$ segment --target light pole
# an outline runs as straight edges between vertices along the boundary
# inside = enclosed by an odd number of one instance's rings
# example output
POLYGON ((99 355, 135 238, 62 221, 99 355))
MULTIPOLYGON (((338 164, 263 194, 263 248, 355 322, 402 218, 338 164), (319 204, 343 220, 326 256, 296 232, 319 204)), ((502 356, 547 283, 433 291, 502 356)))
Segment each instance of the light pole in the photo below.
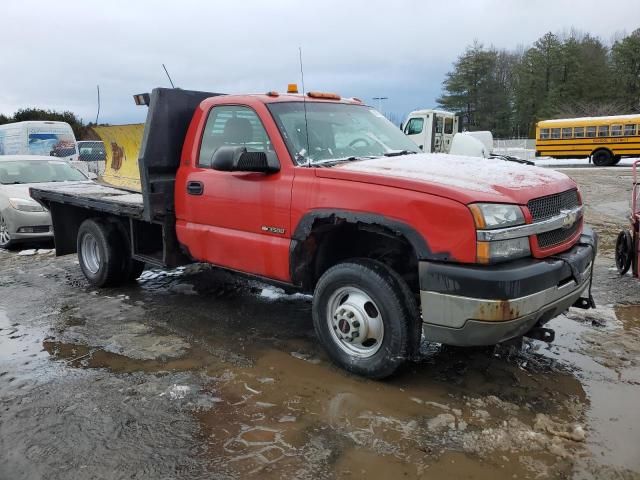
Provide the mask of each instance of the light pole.
POLYGON ((388 100, 388 97, 372 97, 372 99, 378 101, 378 112, 379 110, 382 114, 382 110, 381 108, 383 99, 384 100, 388 100))

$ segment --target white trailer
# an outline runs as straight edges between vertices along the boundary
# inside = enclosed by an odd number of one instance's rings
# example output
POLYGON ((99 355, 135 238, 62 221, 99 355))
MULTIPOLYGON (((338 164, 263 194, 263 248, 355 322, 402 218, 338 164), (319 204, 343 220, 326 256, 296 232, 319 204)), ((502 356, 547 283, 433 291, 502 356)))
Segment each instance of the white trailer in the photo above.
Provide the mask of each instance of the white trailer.
POLYGON ((55 156, 75 163, 78 159, 78 153, 75 136, 69 123, 53 121, 25 121, 0 125, 0 155, 34 155, 55 156))

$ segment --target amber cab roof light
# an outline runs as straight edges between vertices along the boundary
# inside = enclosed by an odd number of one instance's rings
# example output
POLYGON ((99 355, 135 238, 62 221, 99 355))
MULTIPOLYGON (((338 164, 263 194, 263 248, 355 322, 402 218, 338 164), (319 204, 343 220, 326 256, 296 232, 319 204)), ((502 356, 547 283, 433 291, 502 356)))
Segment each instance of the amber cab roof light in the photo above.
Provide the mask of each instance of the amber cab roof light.
POLYGON ((307 95, 312 98, 324 99, 339 100, 341 99, 340 95, 334 93, 320 92, 312 91, 307 93, 307 95))
POLYGON ((298 87, 296 83, 290 83, 289 85, 288 83, 287 93, 291 94, 295 94, 299 93, 298 91, 298 87))

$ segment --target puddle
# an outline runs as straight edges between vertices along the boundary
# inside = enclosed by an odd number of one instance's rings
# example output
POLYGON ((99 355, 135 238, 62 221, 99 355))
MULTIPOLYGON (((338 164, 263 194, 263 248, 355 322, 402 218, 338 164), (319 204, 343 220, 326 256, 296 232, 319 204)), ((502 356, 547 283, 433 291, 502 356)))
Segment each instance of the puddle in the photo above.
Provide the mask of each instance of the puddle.
POLYGON ((421 360, 404 368, 396 378, 378 383, 349 375, 333 366, 317 343, 312 327, 309 298, 229 276, 208 267, 147 272, 135 288, 95 291, 82 280, 72 259, 42 257, 42 265, 32 275, 26 270, 3 272, 0 286, 13 302, 0 308, 0 448, 0 460, 10 466, 8 478, 44 477, 53 470, 62 478, 86 478, 86 474, 125 476, 136 470, 151 478, 258 478, 262 479, 405 478, 586 478, 637 478, 640 417, 636 403, 640 392, 638 336, 640 317, 637 306, 612 306, 555 319, 556 343, 525 342, 523 348, 461 349, 423 344, 421 360))

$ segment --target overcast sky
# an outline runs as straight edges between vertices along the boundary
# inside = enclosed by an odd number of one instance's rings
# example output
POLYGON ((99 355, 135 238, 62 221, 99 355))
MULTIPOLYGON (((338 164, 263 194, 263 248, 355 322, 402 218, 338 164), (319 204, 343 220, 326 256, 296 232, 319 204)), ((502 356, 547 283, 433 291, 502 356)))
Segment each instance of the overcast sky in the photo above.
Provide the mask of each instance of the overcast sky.
POLYGON ((102 101, 100 121, 114 124, 144 121, 146 109, 134 106, 131 94, 150 91, 154 86, 170 86, 161 65, 165 62, 177 87, 231 93, 285 91, 287 82, 301 82, 297 47, 302 46, 306 89, 334 91, 346 96, 355 96, 377 106, 374 96, 388 96, 381 109, 402 116, 413 109, 434 107, 445 75, 455 58, 474 40, 503 49, 529 45, 547 31, 560 32, 573 28, 599 36, 604 42, 640 27, 640 0, 619 0, 613 3, 599 1, 461 0, 431 1, 333 1, 185 1, 53 1, 3 0, 0 27, 3 44, 0 48, 0 113, 12 114, 16 109, 33 106, 74 111, 86 122, 96 120, 96 85, 100 85, 102 101))

